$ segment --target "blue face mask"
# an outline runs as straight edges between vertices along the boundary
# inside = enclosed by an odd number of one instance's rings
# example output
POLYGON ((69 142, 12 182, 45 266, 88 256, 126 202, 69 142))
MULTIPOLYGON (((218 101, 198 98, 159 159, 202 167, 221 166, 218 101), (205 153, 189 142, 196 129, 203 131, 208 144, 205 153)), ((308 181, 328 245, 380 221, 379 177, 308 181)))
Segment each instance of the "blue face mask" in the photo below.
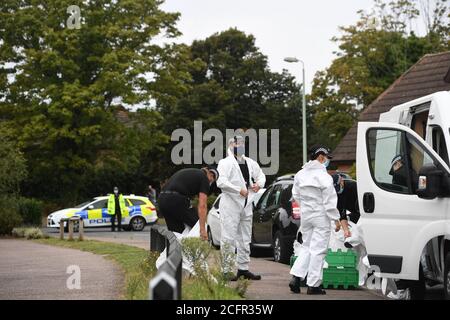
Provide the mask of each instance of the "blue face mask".
POLYGON ((238 146, 234 148, 234 153, 235 155, 240 157, 240 156, 244 155, 245 151, 245 147, 243 146, 238 146))
POLYGON ((327 168, 329 166, 330 162, 329 158, 328 160, 327 158, 326 162, 323 163, 324 167, 327 168))

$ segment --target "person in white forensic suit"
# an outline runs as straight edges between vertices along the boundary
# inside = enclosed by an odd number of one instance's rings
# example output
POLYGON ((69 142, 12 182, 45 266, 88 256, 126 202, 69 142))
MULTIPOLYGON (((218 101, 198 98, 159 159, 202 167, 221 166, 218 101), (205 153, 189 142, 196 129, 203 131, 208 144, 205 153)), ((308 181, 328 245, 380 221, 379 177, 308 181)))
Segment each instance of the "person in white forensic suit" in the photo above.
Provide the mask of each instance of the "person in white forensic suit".
POLYGON ((265 184, 266 178, 257 162, 245 156, 245 141, 242 136, 236 136, 229 140, 227 157, 219 161, 217 169, 219 174, 217 182, 217 187, 221 189, 222 193, 221 200, 219 206, 221 229, 221 253, 224 260, 225 260, 237 251, 237 273, 234 277, 235 270, 225 264, 222 268, 223 273, 228 276, 233 282, 241 277, 251 280, 260 280, 262 276, 251 273, 249 270, 250 254, 250 247, 252 232, 252 222, 253 210, 252 201, 254 196, 265 184))
POLYGON ((316 145, 310 149, 310 161, 304 165, 302 169, 295 175, 292 194, 294 199, 299 203, 301 210, 301 224, 300 228, 301 236, 301 245, 298 256, 290 272, 293 277, 289 285, 292 292, 296 293, 300 293, 300 284, 302 280, 307 279, 307 294, 327 294, 321 286, 323 266, 330 239, 332 222, 338 221, 340 216, 337 206, 337 195, 334 186, 332 177, 327 172, 327 168, 332 157, 330 149, 322 145, 316 145))

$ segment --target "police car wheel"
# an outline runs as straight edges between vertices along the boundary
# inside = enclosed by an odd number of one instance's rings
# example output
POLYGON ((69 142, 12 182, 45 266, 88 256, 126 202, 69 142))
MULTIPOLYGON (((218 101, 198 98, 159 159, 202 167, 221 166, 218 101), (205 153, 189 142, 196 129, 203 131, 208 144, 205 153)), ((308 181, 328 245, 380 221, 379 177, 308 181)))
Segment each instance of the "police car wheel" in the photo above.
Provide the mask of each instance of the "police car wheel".
POLYGON ((144 218, 139 216, 134 218, 130 221, 130 224, 133 231, 142 231, 145 227, 146 222, 144 218))

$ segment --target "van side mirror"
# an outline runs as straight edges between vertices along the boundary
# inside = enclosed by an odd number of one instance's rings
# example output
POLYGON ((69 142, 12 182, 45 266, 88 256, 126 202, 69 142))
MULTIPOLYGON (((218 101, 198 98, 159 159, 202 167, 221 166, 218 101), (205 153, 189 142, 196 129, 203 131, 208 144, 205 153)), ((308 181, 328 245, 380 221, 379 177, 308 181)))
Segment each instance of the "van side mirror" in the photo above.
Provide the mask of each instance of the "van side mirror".
POLYGON ((93 205, 89 205, 88 208, 88 210, 90 210, 94 209, 94 206, 93 205))
POLYGON ((444 172, 436 167, 433 163, 427 164, 422 167, 419 172, 417 191, 418 196, 423 199, 432 200, 441 195, 442 195, 442 183, 444 176, 444 172))

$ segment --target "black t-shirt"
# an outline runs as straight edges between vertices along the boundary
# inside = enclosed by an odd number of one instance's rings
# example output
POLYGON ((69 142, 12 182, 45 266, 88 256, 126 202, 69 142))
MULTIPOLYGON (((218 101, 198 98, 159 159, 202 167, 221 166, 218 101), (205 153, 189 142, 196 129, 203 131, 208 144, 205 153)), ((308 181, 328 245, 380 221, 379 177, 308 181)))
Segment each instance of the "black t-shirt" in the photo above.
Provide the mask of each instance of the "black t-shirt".
POLYGON ((174 191, 179 193, 185 196, 190 198, 195 196, 201 193, 209 194, 210 187, 208 178, 203 170, 199 169, 191 168, 186 168, 188 169, 183 169, 175 173, 168 181, 164 187, 162 191, 174 191))
POLYGON ((350 180, 344 180, 344 189, 342 193, 338 195, 338 202, 337 207, 339 211, 341 220, 347 220, 346 211, 353 213, 359 214, 359 210, 357 190, 357 182, 350 180))
POLYGON ((248 189, 250 187, 250 183, 249 170, 247 162, 245 161, 244 163, 238 162, 239 164, 240 169, 242 173, 244 179, 246 183, 248 189))
POLYGON ((120 214, 121 212, 119 197, 118 195, 114 195, 115 199, 115 213, 113 214, 120 214))

